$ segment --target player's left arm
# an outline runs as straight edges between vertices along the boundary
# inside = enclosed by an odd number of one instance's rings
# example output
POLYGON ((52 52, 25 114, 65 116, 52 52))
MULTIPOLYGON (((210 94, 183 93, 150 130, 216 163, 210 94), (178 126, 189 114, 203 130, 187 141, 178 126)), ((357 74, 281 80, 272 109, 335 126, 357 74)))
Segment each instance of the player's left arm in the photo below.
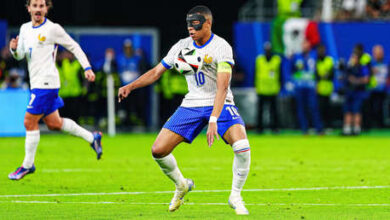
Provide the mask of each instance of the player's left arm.
POLYGON ((55 43, 61 45, 71 52, 72 52, 79 62, 83 68, 85 77, 87 80, 93 82, 95 79, 95 75, 92 69, 87 57, 77 42, 72 39, 66 32, 63 27, 57 24, 56 23, 53 29, 55 38, 54 39, 55 43))
POLYGON ((219 117, 222 111, 225 101, 229 87, 231 77, 232 73, 232 67, 229 63, 225 62, 220 62, 219 64, 218 62, 217 77, 217 90, 214 102, 213 109, 210 118, 207 133, 207 138, 208 144, 210 147, 213 143, 215 138, 219 139, 217 131, 217 120, 219 117))

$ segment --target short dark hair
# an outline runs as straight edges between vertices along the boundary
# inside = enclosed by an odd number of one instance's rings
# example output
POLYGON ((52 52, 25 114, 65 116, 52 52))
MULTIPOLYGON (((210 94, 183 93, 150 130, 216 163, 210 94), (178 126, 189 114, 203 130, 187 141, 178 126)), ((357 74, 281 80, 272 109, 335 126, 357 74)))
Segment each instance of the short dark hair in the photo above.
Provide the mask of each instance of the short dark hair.
POLYGON ((357 43, 355 46, 355 50, 359 50, 357 51, 362 52, 364 51, 364 47, 362 43, 357 43))
POLYGON ((204 16, 210 16, 212 19, 212 13, 210 9, 206 6, 202 5, 197 5, 199 6, 196 6, 189 10, 190 11, 186 14, 196 14, 198 13, 204 16))
MULTIPOLYGON (((53 6, 52 0, 45 0, 46 5, 49 11, 53 6)), ((26 0, 26 7, 28 7, 30 5, 31 1, 32 0, 26 0)))

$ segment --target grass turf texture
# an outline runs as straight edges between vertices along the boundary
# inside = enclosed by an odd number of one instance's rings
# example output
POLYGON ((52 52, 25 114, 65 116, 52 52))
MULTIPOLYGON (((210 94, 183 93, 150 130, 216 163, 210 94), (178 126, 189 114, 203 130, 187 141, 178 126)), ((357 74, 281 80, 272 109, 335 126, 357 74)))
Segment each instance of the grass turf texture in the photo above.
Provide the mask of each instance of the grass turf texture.
MULTIPOLYGON (((233 155, 231 148, 220 140, 210 149, 207 147, 205 134, 200 135, 191 145, 182 144, 173 152, 185 177, 193 178, 197 188, 186 197, 186 203, 177 212, 169 213, 167 209, 173 193, 154 193, 158 191, 174 191, 174 185, 164 176, 150 155, 150 148, 157 134, 138 134, 136 135, 119 135, 114 138, 104 137, 103 142, 104 152, 102 161, 96 161, 95 154, 83 140, 68 135, 42 135, 36 158, 36 173, 26 176, 22 181, 9 181, 6 176, 21 163, 24 155, 24 138, 0 138, 0 215, 0 219, 131 219, 135 218, 146 219, 237 219, 233 211, 227 204, 232 175, 231 170, 233 155), (6 197, 1 195, 107 193, 121 192, 117 194, 97 195, 6 197), (216 192, 196 192, 196 190, 223 190, 216 192), (148 193, 132 194, 132 192, 150 192, 148 193)), ((384 136, 364 136, 353 138, 332 136, 322 137, 307 137, 292 135, 270 136, 266 135, 260 136, 252 134, 249 138, 251 143, 252 161, 251 170, 245 189, 290 189, 285 190, 242 192, 251 216, 238 218, 247 219, 390 219, 390 188, 346 189, 336 188, 340 186, 390 186, 390 140, 384 136), (317 190, 303 189, 293 190, 289 188, 311 188, 314 187, 337 187, 328 189, 324 188, 317 190)))

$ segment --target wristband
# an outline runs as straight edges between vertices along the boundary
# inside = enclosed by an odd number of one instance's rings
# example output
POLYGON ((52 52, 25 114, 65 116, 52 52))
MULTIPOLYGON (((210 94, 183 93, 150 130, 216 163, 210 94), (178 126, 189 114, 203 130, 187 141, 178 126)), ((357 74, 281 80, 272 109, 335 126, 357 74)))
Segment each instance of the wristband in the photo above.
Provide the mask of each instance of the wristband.
POLYGON ((209 121, 209 123, 216 123, 217 121, 217 117, 213 116, 210 116, 209 121))

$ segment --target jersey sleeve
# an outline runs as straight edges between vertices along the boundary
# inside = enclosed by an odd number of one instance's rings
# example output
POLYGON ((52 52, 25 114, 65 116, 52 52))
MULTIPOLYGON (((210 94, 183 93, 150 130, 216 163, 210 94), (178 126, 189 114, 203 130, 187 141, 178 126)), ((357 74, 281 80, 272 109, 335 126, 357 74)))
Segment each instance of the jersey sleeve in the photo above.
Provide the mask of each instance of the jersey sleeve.
POLYGON ((182 40, 181 40, 178 42, 170 49, 168 53, 161 61, 162 64, 165 68, 170 69, 174 66, 174 60, 176 56, 182 48, 182 40))
POLYGON ((84 69, 85 70, 91 69, 91 66, 85 54, 82 50, 78 43, 71 38, 66 32, 63 27, 57 24, 55 24, 53 31, 55 33, 53 33, 55 37, 54 38, 55 43, 61 45, 74 54, 77 59, 81 65, 84 69))
POLYGON ((218 51, 218 56, 216 57, 216 61, 217 63, 226 62, 233 66, 235 65, 234 59, 233 58, 233 54, 232 47, 226 42, 225 42, 218 48, 217 53, 218 51))
POLYGON ((25 26, 21 26, 20 30, 19 35, 18 45, 16 51, 13 51, 11 48, 10 51, 12 55, 16 60, 20 60, 24 58, 25 56, 24 44, 22 43, 24 42, 23 40, 24 36, 25 38, 23 28, 25 26))

